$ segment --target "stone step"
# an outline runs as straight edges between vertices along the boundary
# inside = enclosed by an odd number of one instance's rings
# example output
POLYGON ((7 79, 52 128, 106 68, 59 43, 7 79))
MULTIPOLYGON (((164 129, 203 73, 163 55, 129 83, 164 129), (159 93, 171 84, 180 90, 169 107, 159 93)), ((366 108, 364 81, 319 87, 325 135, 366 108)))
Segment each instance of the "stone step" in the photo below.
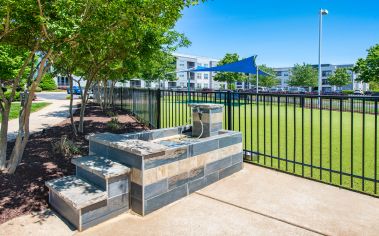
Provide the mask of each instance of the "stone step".
POLYGON ((76 171, 76 175, 81 178, 103 190, 107 192, 107 197, 110 198, 120 195, 124 194, 128 194, 130 181, 129 180, 130 168, 122 164, 116 162, 104 157, 98 156, 84 156, 74 159, 72 159, 72 163, 77 167, 76 171))
POLYGON ((52 207, 60 213, 66 219, 71 223, 80 231, 98 224, 114 217, 129 210, 129 194, 123 194, 112 198, 108 198, 107 193, 104 191, 76 176, 68 176, 62 178, 46 182, 46 186, 49 188, 49 201, 52 207))

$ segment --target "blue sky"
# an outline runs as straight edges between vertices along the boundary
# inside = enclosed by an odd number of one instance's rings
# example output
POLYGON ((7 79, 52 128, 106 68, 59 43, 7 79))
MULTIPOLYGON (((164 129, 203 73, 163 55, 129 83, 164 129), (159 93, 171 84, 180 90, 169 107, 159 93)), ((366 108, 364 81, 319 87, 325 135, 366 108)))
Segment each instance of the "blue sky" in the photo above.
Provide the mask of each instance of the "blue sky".
POLYGON ((211 0, 196 6, 183 10, 183 17, 177 23, 176 30, 185 34, 192 43, 191 47, 179 49, 178 52, 183 53, 216 58, 222 58, 227 52, 235 52, 244 58, 257 53, 259 64, 266 64, 273 67, 288 66, 303 62, 316 64, 318 59, 318 12, 321 7, 329 10, 329 15, 324 17, 323 54, 323 63, 339 64, 354 63, 358 58, 366 56, 366 49, 379 42, 379 0, 235 0, 211 0))

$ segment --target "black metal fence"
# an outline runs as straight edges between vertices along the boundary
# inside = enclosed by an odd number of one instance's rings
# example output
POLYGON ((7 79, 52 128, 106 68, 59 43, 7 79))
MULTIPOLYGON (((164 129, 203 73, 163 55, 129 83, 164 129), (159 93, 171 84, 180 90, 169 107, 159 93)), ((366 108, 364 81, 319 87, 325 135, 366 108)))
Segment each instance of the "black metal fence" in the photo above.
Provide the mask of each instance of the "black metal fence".
POLYGON ((226 92, 195 92, 160 90, 117 88, 113 97, 113 104, 128 110, 138 118, 155 128, 173 127, 191 123, 191 112, 188 103, 211 103, 224 104, 224 129, 241 131, 244 137, 243 144, 246 162, 247 162, 330 184, 376 196, 378 196, 378 109, 379 97, 357 96, 328 96, 285 94, 265 94, 226 92))

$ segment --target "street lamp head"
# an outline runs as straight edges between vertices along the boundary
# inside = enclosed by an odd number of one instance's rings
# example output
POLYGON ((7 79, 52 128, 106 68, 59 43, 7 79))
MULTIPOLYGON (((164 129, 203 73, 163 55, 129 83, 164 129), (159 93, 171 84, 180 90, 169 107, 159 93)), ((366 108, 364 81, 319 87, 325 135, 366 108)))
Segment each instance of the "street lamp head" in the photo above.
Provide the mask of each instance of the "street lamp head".
POLYGON ((329 11, 328 13, 328 10, 324 9, 321 9, 320 12, 321 15, 328 15, 329 11))

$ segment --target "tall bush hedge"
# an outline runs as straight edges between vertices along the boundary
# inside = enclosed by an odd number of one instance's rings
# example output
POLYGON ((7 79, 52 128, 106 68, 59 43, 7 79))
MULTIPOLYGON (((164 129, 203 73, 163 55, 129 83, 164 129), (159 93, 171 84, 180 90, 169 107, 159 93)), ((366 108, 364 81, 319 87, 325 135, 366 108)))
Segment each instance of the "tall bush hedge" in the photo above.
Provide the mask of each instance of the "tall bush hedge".
POLYGON ((53 90, 57 89, 57 85, 53 78, 54 77, 50 74, 45 74, 45 75, 41 81, 39 87, 43 90, 53 90))

